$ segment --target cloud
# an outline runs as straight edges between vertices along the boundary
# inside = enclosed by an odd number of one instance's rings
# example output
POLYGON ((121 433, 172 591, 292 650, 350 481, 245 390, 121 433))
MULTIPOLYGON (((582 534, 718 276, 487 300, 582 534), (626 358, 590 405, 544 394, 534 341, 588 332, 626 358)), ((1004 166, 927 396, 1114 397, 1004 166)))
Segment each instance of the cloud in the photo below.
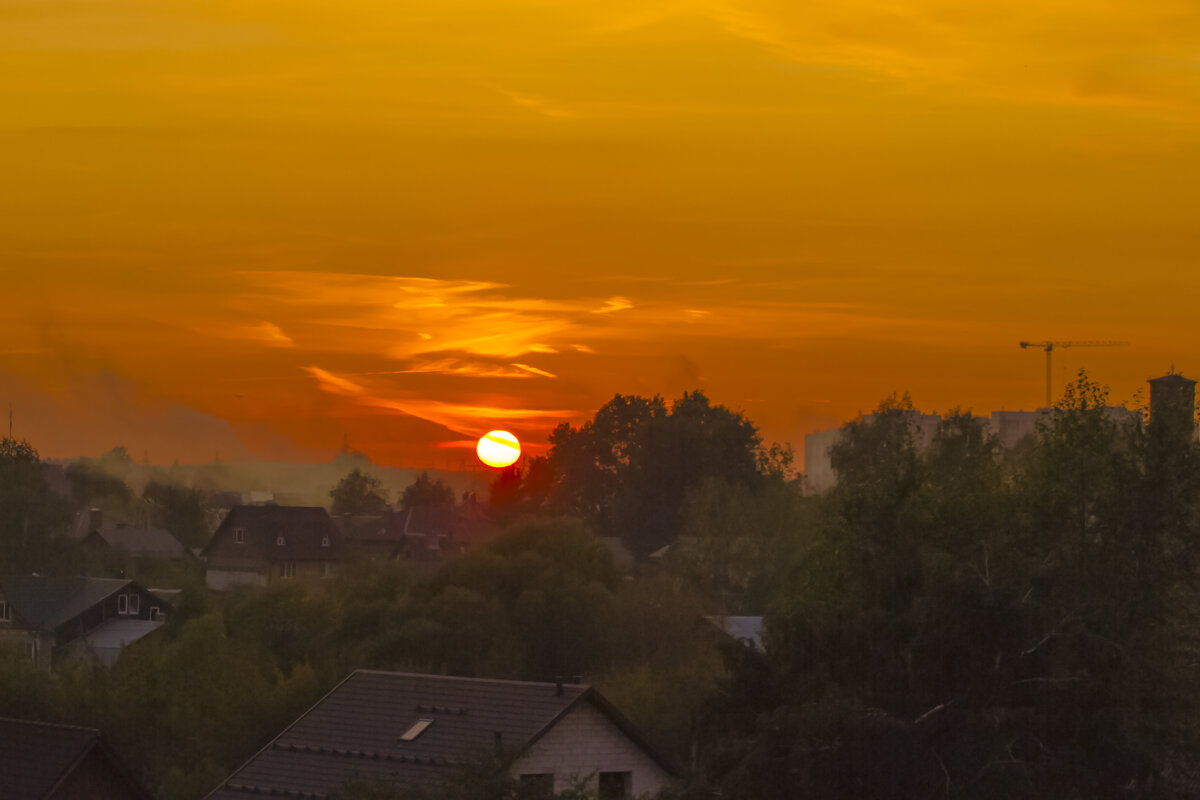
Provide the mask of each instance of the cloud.
POLYGON ((909 0, 902 4, 880 0, 818 0, 800 5, 782 0, 712 0, 705 9, 730 35, 760 44, 780 58, 799 63, 849 68, 917 88, 952 87, 973 94, 1037 102, 1106 104, 1196 108, 1200 79, 1194 54, 1200 45, 1200 20, 1179 0, 1147 0, 1135 4, 1116 0, 1061 0, 1024 4, 985 2, 965 4, 948 0, 909 0))
POLYGON ((259 344, 270 347, 294 347, 295 343, 293 339, 286 335, 278 325, 265 321, 252 325, 226 324, 209 324, 196 328, 197 332, 210 337, 245 341, 259 344))
POLYGON ((323 391, 334 395, 351 398, 360 405, 369 408, 401 413, 435 423, 459 435, 481 435, 496 421, 519 421, 525 429, 549 430, 559 422, 577 416, 575 410, 525 408, 512 406, 446 402, 435 400, 410 392, 377 385, 370 388, 321 368, 313 366, 305 369, 317 380, 318 387, 323 391))

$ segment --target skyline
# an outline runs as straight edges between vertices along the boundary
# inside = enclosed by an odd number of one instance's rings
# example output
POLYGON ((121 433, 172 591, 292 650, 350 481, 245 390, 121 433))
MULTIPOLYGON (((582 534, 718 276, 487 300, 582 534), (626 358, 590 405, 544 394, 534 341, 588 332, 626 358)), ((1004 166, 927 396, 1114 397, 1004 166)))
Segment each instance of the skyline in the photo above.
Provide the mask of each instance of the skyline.
POLYGON ((236 459, 325 461, 347 440, 382 465, 447 468, 467 457, 484 431, 511 429, 535 456, 556 423, 582 423, 615 393, 676 397, 695 388, 757 423, 765 441, 789 441, 800 454, 805 433, 842 424, 897 391, 927 411, 1034 409, 1044 400, 1044 354, 1019 349, 1020 340, 1130 340, 1132 347, 1055 350, 1055 396, 1082 366, 1122 404, 1146 396, 1145 381, 1173 369, 1197 378, 1200 344, 1185 335, 1197 292, 1198 214, 1191 177, 1200 165, 1200 19, 1183 2, 1051 2, 1032 8, 923 0, 808 4, 802 9, 766 0, 580 4, 459 1, 405 4, 236 3, 24 0, 7 5, 0 28, 0 171, 0 264, 9 312, 0 317, 0 402, 13 402, 16 433, 49 457, 93 455, 120 444, 159 463, 236 459))

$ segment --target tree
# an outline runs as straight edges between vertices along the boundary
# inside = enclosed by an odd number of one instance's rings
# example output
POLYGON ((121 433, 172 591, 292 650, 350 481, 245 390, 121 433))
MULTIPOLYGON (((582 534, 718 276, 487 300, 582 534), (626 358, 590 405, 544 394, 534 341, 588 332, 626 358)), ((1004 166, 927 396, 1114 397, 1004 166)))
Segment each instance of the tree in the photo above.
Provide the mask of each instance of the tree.
POLYGON ((1104 390, 1081 375, 1040 429, 1036 444, 1016 457, 1003 458, 979 421, 961 412, 949 416, 923 450, 914 442, 909 403, 887 400, 875 414, 850 426, 832 453, 840 485, 820 500, 810 542, 799 550, 766 615, 767 658, 762 665, 743 665, 726 694, 745 706, 706 747, 725 797, 906 798, 1106 797, 1149 796, 1163 762, 1191 740, 1197 697, 1193 676, 1199 650, 1195 579, 1200 471, 1178 435, 1158 441, 1123 410, 1108 407, 1104 390))
POLYGON ((337 515, 350 514, 357 515, 380 514, 387 509, 387 500, 381 488, 381 482, 377 477, 356 468, 339 481, 337 485, 330 493, 332 500, 332 514, 337 515))
POLYGON ((151 479, 143 488, 142 497, 149 504, 153 522, 169 531, 184 544, 190 548, 202 547, 207 541, 210 532, 207 521, 207 513, 201 492, 181 485, 151 479))
POLYGON ((415 507, 431 509, 452 509, 455 504, 455 497, 454 490, 439 479, 431 479, 427 472, 423 471, 414 482, 404 489, 400 499, 400 506, 403 511, 415 507))
POLYGON ((579 429, 563 424, 552 433, 548 464, 553 473, 551 505, 581 516, 609 535, 621 535, 635 553, 646 554, 674 540, 682 528, 685 494, 705 478, 721 479, 733 484, 756 484, 764 478, 759 465, 775 469, 787 466, 780 453, 764 457, 756 427, 742 415, 720 405, 713 405, 701 391, 687 392, 668 408, 664 399, 617 395, 579 429))
POLYGON ((69 511, 55 502, 43 476, 41 462, 36 449, 26 441, 5 437, 0 440, 0 565, 8 561, 9 568, 24 566, 32 557, 45 555, 45 546, 66 521, 69 511))

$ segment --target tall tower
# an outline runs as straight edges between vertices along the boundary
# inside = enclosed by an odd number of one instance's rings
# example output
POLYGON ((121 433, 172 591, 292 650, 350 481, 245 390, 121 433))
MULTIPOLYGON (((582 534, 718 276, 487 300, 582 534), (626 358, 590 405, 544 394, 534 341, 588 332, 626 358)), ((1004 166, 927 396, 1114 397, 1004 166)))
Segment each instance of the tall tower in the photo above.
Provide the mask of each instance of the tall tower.
POLYGON ((1149 380, 1150 388, 1150 425, 1177 432, 1179 436, 1191 441, 1195 440, 1195 388, 1197 382, 1174 372, 1167 375, 1149 380))

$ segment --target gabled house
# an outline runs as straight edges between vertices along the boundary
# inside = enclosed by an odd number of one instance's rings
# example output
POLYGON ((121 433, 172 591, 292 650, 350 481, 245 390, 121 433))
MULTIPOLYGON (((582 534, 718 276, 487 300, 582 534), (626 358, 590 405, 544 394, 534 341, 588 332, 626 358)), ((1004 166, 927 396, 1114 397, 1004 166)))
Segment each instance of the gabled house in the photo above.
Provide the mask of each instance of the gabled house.
POLYGON ((133 581, 84 577, 44 577, 34 576, 0 576, 0 647, 15 648, 31 657, 37 666, 47 669, 72 661, 90 659, 109 665, 115 661, 124 647, 159 628, 166 620, 170 605, 133 581))
POLYGON ((565 789, 582 780, 604 800, 651 795, 674 780, 676 769, 649 746, 634 726, 594 689, 585 685, 524 682, 357 670, 208 795, 208 800, 245 800, 256 795, 331 798, 350 782, 380 783, 401 788, 432 787, 481 760, 494 757, 498 768, 529 788, 531 797, 565 789))
POLYGON ((210 589, 226 590, 245 585, 264 586, 273 581, 302 577, 330 577, 346 558, 344 540, 324 508, 291 506, 237 506, 229 511, 200 555, 206 562, 206 582, 210 589))
POLYGON ((76 536, 84 545, 100 549, 118 549, 135 558, 183 560, 194 558, 187 548, 167 530, 147 525, 137 525, 114 519, 97 508, 93 508, 81 516, 76 528, 76 536))
POLYGON ((153 796, 115 756, 96 729, 55 724, 0 718, 0 798, 10 800, 153 800, 153 796))

